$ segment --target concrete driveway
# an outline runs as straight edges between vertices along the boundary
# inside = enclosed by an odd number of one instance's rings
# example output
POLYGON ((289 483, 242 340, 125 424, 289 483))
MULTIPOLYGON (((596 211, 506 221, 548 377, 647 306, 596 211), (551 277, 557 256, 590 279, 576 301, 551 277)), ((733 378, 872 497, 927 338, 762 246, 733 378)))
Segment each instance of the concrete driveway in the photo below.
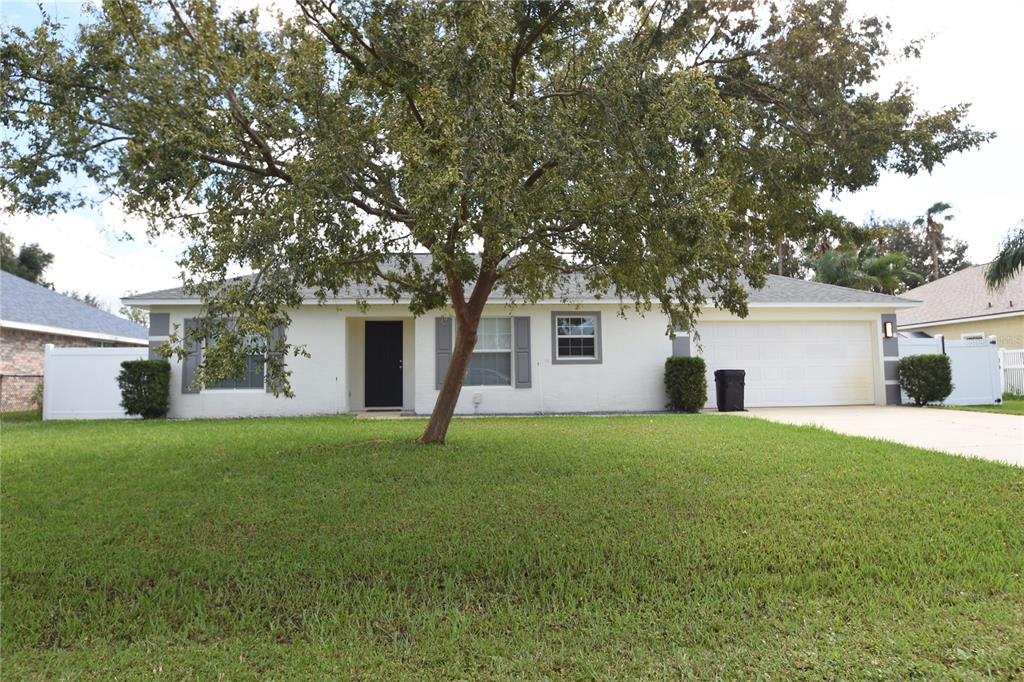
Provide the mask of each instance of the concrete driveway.
POLYGON ((759 418, 781 423, 818 426, 843 434, 885 439, 913 446, 955 454, 970 456, 1024 466, 1024 417, 1008 415, 940 409, 886 406, 753 408, 744 413, 729 413, 759 418))

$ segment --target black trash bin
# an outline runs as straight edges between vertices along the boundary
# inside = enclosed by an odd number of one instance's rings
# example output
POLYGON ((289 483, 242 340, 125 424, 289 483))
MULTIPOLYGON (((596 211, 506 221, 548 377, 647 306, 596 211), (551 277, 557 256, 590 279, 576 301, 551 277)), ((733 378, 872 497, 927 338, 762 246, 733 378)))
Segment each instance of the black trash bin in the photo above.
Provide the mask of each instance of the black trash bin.
POLYGON ((714 372, 716 387, 716 396, 717 408, 719 412, 744 411, 744 399, 745 371, 736 369, 721 369, 714 372))

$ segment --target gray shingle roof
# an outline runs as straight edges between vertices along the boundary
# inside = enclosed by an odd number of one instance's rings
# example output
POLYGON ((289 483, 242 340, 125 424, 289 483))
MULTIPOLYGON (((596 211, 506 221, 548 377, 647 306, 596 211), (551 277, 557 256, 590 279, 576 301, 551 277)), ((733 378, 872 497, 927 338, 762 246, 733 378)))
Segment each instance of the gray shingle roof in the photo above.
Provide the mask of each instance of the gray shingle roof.
POLYGON ((749 301, 753 303, 762 303, 871 304, 913 305, 917 302, 911 297, 900 297, 775 275, 768 275, 765 287, 758 289, 748 288, 749 301))
POLYGON ((900 325, 910 325, 1015 312, 1024 314, 1024 273, 1020 273, 997 290, 989 290, 984 279, 986 265, 973 266, 928 283, 907 292, 907 296, 923 301, 922 305, 914 309, 900 312, 897 319, 900 325))
MULTIPOLYGON (((748 288, 748 299, 750 303, 765 304, 830 304, 851 305, 855 304, 876 305, 911 305, 917 302, 910 299, 774 275, 769 275, 765 287, 758 289, 748 288)), ((123 299, 127 302, 138 301, 170 301, 193 300, 198 301, 198 297, 185 294, 182 287, 137 294, 123 299)), ((570 301, 596 298, 594 293, 587 290, 576 282, 569 280, 556 289, 556 299, 570 301)), ((334 300, 351 300, 384 301, 379 295, 371 293, 366 286, 350 286, 340 291, 334 300)), ((306 290, 303 297, 314 298, 313 290, 306 290)), ((491 296, 492 300, 505 300, 500 296, 491 296)), ((617 299, 602 295, 612 301, 617 299)))
POLYGON ((6 272, 0 270, 0 319, 7 322, 32 324, 72 331, 80 335, 88 333, 109 336, 127 337, 145 341, 149 335, 147 329, 126 319, 108 313, 6 272))

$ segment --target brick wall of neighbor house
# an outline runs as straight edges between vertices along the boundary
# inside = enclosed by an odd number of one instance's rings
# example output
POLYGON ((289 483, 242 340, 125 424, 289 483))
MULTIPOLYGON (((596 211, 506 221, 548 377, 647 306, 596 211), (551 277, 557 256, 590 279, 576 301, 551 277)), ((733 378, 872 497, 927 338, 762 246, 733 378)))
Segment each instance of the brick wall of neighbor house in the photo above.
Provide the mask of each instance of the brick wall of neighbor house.
POLYGON ((0 375, 0 413, 32 410, 40 408, 34 399, 38 388, 42 381, 42 376, 22 376, 0 375))
POLYGON ((6 328, 1 328, 0 333, 0 412, 19 411, 33 409, 32 399, 38 385, 42 383, 46 343, 59 347, 87 347, 105 345, 110 343, 90 339, 6 328))

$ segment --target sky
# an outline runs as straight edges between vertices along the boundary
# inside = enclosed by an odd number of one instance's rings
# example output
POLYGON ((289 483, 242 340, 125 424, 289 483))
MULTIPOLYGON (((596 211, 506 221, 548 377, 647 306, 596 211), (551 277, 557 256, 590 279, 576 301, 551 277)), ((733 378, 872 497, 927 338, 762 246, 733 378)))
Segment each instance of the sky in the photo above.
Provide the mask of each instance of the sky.
MULTIPOLYGON (((1003 236, 1024 217, 1021 195, 1024 184, 1020 161, 1024 156, 1024 43, 1019 34, 1024 22, 1024 0, 847 0, 851 16, 870 14, 888 17, 893 27, 892 46, 928 37, 921 60, 896 62, 886 67, 877 87, 887 93, 899 80, 915 85, 919 108, 932 111, 959 102, 973 103, 968 121, 979 129, 996 132, 997 138, 978 149, 948 158, 943 166, 911 178, 886 173, 877 186, 851 194, 823 198, 822 204, 860 224, 872 216, 913 220, 937 200, 952 203, 954 219, 946 225, 947 235, 969 243, 968 256, 976 263, 992 259, 1003 236)), ((18 243, 36 242, 56 256, 47 276, 59 291, 74 290, 96 294, 113 312, 118 310, 120 297, 132 291, 142 292, 179 285, 180 268, 175 263, 183 245, 171 236, 152 242, 146 239, 144 223, 124 213, 116 203, 109 202, 96 207, 53 216, 0 215, 0 227, 18 243), (132 241, 119 238, 125 232, 134 236, 132 241)), ((37 0, 0 0, 0 24, 31 27, 40 21, 37 0)), ((41 0, 45 10, 73 24, 81 13, 79 0, 41 0)))

